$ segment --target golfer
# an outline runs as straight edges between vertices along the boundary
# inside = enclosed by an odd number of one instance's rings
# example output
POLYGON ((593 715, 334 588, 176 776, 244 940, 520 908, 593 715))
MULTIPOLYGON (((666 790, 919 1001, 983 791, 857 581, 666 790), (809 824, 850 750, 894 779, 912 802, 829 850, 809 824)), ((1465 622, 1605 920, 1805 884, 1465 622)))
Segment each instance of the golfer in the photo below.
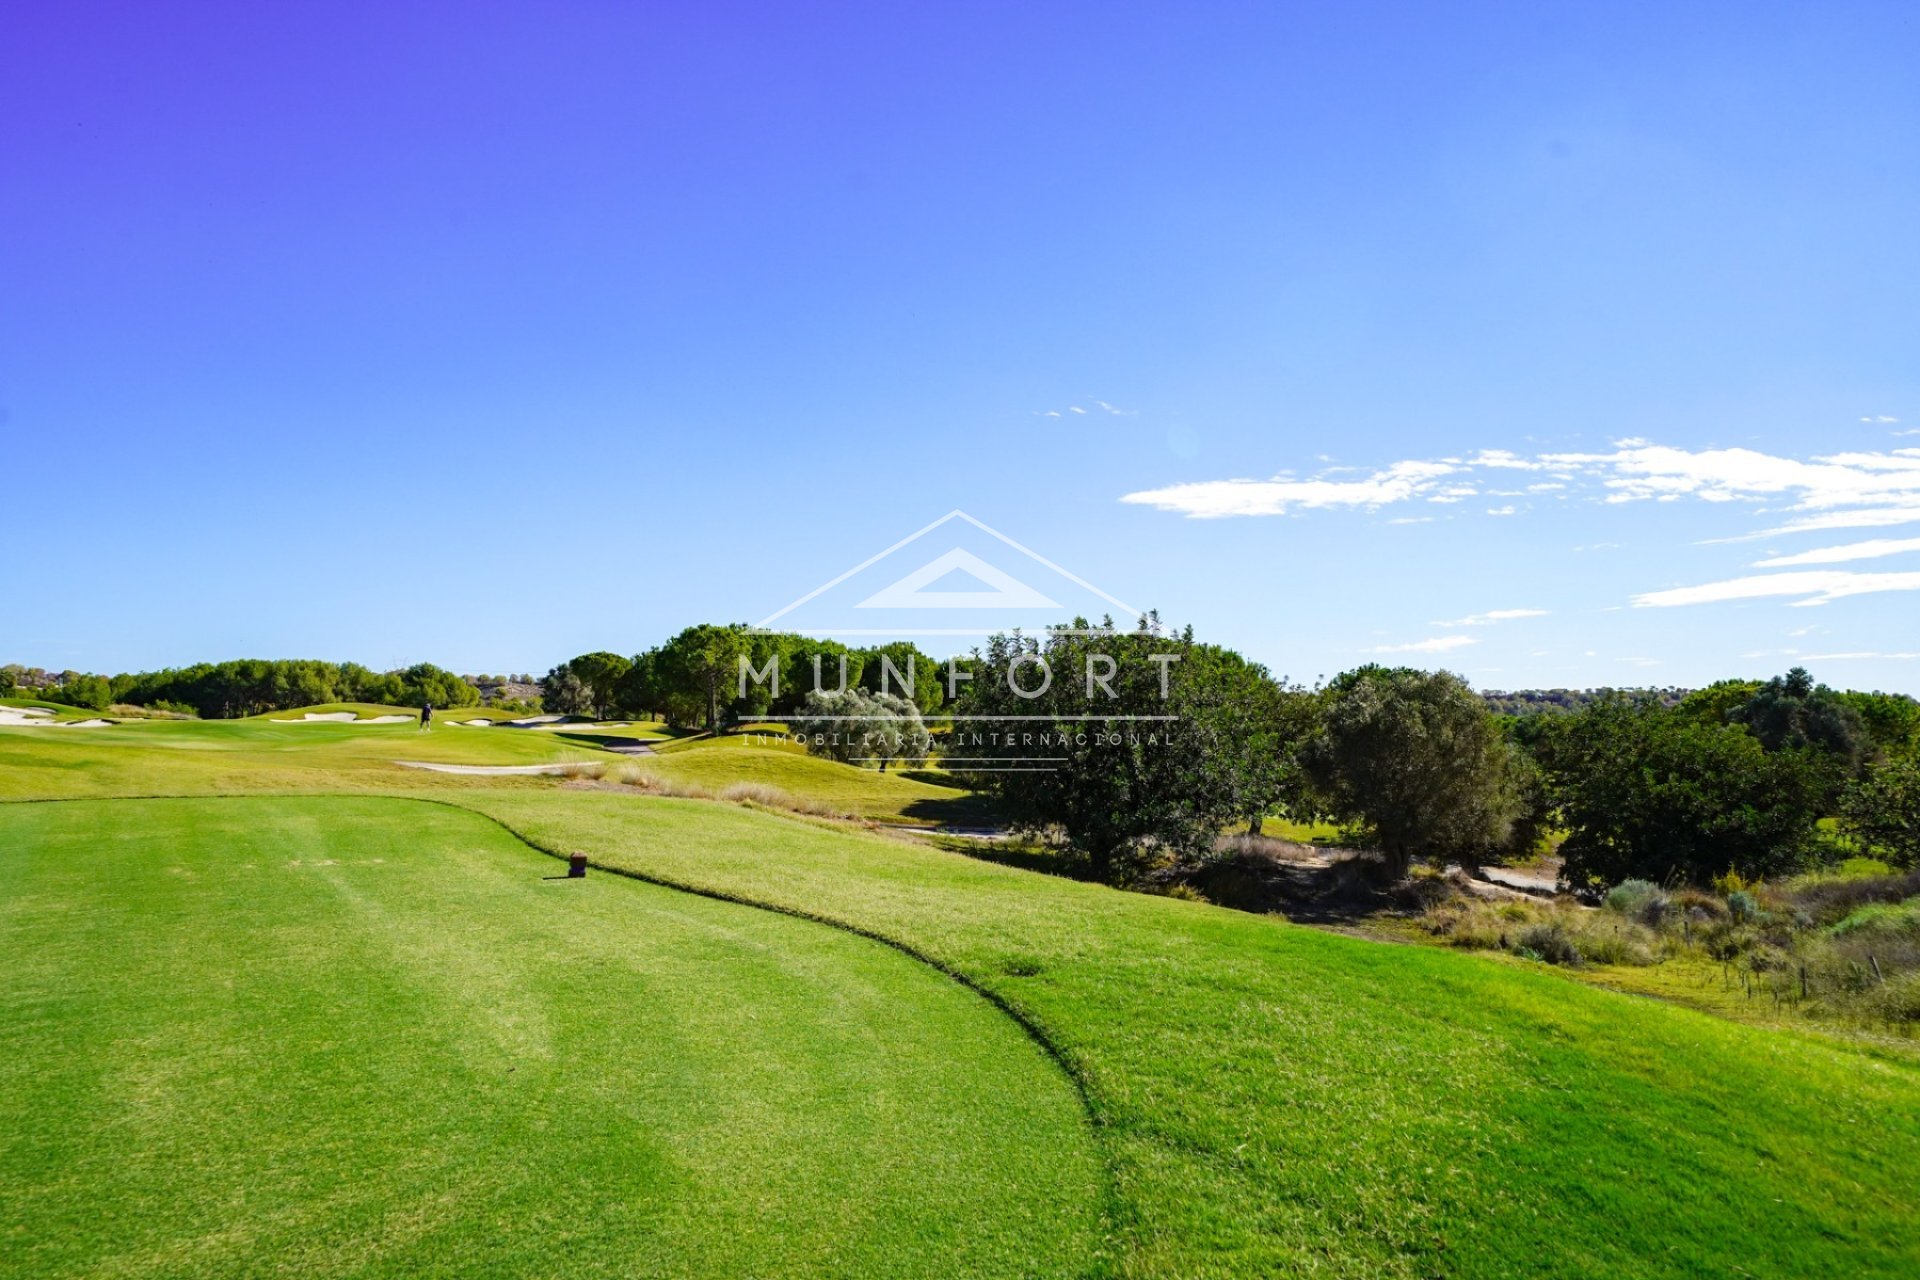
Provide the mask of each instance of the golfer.
POLYGON ((425 732, 431 729, 433 713, 433 709, 430 702, 423 702, 420 713, 420 729, 425 732))

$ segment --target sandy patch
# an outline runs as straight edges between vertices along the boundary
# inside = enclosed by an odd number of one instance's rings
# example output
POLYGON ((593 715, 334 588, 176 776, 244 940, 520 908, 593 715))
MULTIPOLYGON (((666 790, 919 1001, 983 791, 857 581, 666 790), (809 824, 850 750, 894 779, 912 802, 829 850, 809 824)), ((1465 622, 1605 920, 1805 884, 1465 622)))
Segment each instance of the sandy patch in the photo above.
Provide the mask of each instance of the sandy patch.
POLYGON ((0 708, 0 726, 28 727, 76 728, 111 727, 115 722, 104 719, 92 718, 77 721, 61 722, 54 719, 54 713, 43 709, 0 708))

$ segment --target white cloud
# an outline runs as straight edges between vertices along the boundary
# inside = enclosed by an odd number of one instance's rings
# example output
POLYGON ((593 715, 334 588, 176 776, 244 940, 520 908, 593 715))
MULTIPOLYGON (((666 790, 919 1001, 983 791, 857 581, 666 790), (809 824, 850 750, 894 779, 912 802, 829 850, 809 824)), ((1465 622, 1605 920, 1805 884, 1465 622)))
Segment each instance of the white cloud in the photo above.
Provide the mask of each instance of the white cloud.
POLYGON ((1550 611, 1533 608, 1512 608, 1495 610, 1446 621, 1436 621, 1432 625, 1444 627, 1473 627, 1490 625, 1497 622, 1544 616, 1550 611))
POLYGON ((1052 418, 1057 418, 1061 417, 1060 412, 1055 410, 1048 410, 1044 411, 1036 411, 1036 416, 1052 418))
POLYGON ((1449 635, 1396 645, 1375 646, 1365 652, 1379 654, 1406 653, 1435 653, 1448 651, 1479 643, 1475 637, 1462 635, 1449 635))
POLYGON ((1920 522, 1920 501, 1911 505, 1836 512, 1791 521, 1783 525, 1751 533, 1702 541, 1701 545, 1710 545, 1751 541, 1788 534, 1829 531, 1841 529, 1885 527, 1920 522))
POLYGON ((1777 568, 1810 565, 1840 563, 1920 551, 1920 538, 1890 539, 1883 538, 1807 551, 1791 555, 1775 557, 1755 562, 1754 568, 1777 568))
POLYGON ((1076 405, 1069 407, 1069 412, 1078 415, 1085 415, 1088 411, 1082 407, 1076 405))
POLYGON ((1875 415, 1873 416, 1864 416, 1859 419, 1862 423, 1879 424, 1895 424, 1899 422, 1899 418, 1882 415, 1875 415))
POLYGON ((1516 508, 1510 504, 1500 507, 1487 509, 1487 514, 1491 516, 1502 517, 1516 515, 1516 508))
POLYGON ((1849 525, 1812 523, 1828 517, 1863 517, 1867 508, 1880 512, 1873 520, 1895 523, 1887 511, 1911 512, 1906 518, 1920 520, 1920 449, 1850 452, 1799 459, 1742 448, 1689 450, 1625 438, 1608 453, 1544 453, 1529 458, 1502 450, 1484 450, 1470 457, 1399 461, 1358 479, 1334 479, 1330 471, 1303 480, 1284 474, 1262 481, 1240 479, 1192 483, 1130 493, 1121 500, 1201 518, 1287 514, 1295 510, 1334 507, 1370 508, 1418 499, 1441 502, 1477 495, 1474 474, 1503 470, 1547 472, 1553 483, 1582 486, 1609 504, 1693 499, 1726 504, 1785 499, 1791 509, 1814 513, 1783 527, 1783 531, 1849 525))
POLYGON ((1816 605, 1851 596, 1878 592, 1920 590, 1920 572, 1894 573, 1863 573, 1841 570, 1817 570, 1751 576, 1705 584, 1643 593, 1633 597, 1634 607, 1666 607, 1772 597, 1797 596, 1796 606, 1816 605))
POLYGON ((1351 481, 1320 477, 1302 480, 1281 476, 1263 481, 1240 479, 1193 483, 1127 494, 1122 501, 1180 513, 1193 518, 1282 515, 1295 511, 1346 507, 1371 509, 1429 494, 1440 478, 1459 471, 1458 463, 1434 462, 1402 462, 1351 481))
POLYGON ((1920 660, 1920 652, 1893 652, 1857 651, 1837 653, 1806 655, 1804 660, 1811 662, 1861 660, 1865 659, 1888 660, 1920 660))
POLYGON ((1137 416, 1138 411, 1123 410, 1103 400, 1094 399, 1093 403, 1107 413, 1116 416, 1137 416))

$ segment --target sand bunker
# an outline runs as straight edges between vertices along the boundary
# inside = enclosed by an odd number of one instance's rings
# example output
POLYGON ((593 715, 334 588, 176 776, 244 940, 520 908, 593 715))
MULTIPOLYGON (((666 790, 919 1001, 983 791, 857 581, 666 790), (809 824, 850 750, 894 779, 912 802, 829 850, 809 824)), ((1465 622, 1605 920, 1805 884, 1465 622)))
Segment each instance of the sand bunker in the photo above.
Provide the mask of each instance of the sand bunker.
POLYGON ((115 722, 104 719, 93 718, 76 721, 61 722, 55 719, 55 712, 42 708, 24 708, 0 707, 0 726, 28 727, 77 728, 108 727, 115 722))
POLYGON ((362 718, 352 712, 334 712, 330 713, 307 713, 297 719, 275 719, 273 723, 291 724, 324 722, 331 723, 380 724, 413 723, 417 717, 400 714, 393 714, 362 718))

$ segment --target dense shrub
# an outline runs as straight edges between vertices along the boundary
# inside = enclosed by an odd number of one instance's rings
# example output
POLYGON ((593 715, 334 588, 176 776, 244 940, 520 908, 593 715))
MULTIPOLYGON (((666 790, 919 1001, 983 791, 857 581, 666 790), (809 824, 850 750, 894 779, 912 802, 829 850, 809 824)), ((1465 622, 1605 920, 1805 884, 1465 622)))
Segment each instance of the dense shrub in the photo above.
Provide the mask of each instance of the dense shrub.
POLYGON ((1548 963, 1570 967, 1578 966, 1582 960, 1580 950, 1562 923, 1556 920, 1527 926, 1519 935, 1517 950, 1548 963))
POLYGON ((1869 1003, 1874 1014, 1889 1022, 1900 1024, 1920 1023, 1920 970, 1905 973, 1878 986, 1869 1003))
POLYGON ((1860 847, 1892 864, 1904 867, 1920 866, 1920 760, 1907 759, 1889 762, 1872 769, 1866 777, 1850 786, 1841 801, 1842 827, 1859 842, 1860 847))
POLYGON ((1603 903, 1607 908, 1629 918, 1657 927, 1666 916, 1670 899, 1666 892, 1652 882, 1641 879, 1630 879, 1621 882, 1607 893, 1603 903))
POLYGON ((1806 859, 1829 784, 1828 769, 1806 749, 1770 752, 1742 726, 1701 722, 1675 710, 1608 701, 1550 723, 1536 749, 1569 835, 1561 847, 1565 877, 1576 886, 1636 878, 1703 883, 1728 866, 1745 876, 1764 876, 1795 868, 1806 859))

